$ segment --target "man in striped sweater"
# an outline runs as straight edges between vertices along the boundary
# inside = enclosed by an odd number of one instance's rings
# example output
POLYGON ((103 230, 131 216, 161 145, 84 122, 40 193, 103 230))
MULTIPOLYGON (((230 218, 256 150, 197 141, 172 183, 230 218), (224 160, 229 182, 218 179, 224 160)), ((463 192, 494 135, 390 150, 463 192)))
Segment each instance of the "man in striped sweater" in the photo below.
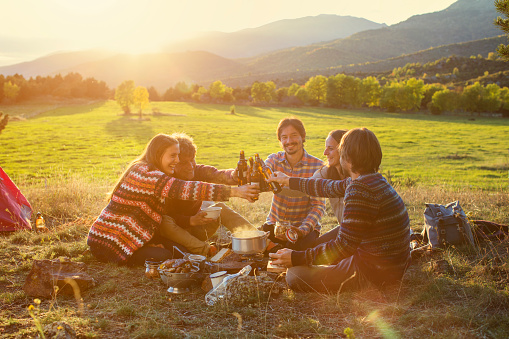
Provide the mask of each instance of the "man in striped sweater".
POLYGON ((332 197, 344 197, 345 210, 337 238, 303 251, 294 251, 286 248, 270 254, 274 264, 292 268, 287 271, 287 281, 292 289, 303 291, 332 292, 361 289, 371 286, 379 287, 397 282, 402 278, 404 272, 410 261, 410 235, 409 220, 406 208, 400 196, 378 171, 382 157, 381 147, 375 135, 366 128, 358 128, 349 131, 342 139, 339 147, 341 165, 350 178, 343 180, 307 179, 289 177, 277 171, 271 180, 313 196, 332 197))

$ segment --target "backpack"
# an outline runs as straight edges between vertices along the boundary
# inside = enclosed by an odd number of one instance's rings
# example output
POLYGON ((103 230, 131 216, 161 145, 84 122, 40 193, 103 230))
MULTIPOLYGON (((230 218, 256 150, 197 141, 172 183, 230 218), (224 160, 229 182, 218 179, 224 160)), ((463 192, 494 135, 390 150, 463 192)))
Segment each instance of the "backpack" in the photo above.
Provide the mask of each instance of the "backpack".
POLYGON ((422 234, 424 243, 428 243, 431 249, 443 248, 449 245, 459 245, 468 244, 476 248, 473 236, 471 225, 466 215, 460 205, 458 200, 445 205, 426 203, 426 208, 424 212, 424 227, 422 234))

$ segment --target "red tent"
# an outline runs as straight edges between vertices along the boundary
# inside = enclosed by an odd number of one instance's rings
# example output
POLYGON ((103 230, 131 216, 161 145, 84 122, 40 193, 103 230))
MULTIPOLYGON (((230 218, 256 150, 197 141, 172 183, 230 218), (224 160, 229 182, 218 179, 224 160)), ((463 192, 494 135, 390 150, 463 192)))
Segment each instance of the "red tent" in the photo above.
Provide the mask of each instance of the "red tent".
POLYGON ((30 221, 32 212, 30 204, 17 187, 3 170, 0 166, 0 232, 5 231, 13 231, 27 229, 32 229, 30 221))

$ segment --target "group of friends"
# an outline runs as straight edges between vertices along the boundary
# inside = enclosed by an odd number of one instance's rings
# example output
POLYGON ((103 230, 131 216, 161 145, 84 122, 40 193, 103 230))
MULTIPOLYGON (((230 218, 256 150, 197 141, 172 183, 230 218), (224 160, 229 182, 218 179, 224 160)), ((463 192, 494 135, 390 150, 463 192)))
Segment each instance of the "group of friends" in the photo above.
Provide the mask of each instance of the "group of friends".
MULTIPOLYGON (((292 290, 329 293, 390 285, 400 281, 410 261, 410 228, 408 214, 400 196, 378 171, 382 158, 382 150, 374 133, 365 128, 331 131, 325 141, 325 162, 307 153, 304 147, 306 132, 301 120, 292 117, 282 119, 277 128, 277 136, 283 151, 269 155, 264 163, 274 172, 269 180, 277 182, 284 188, 281 192, 273 195, 271 207, 265 222, 259 229, 269 232, 267 253, 272 259, 272 264, 287 267, 286 279, 292 290), (325 234, 320 233, 320 221, 325 212, 326 198, 328 198, 339 225, 325 234), (291 224, 299 237, 290 241, 284 236, 274 234, 274 228, 277 223, 291 224)), ((220 170, 215 167, 196 163, 197 147, 191 137, 184 133, 175 133, 171 135, 157 134, 146 146, 142 154, 129 164, 110 194, 108 203, 91 227, 87 242, 93 255, 99 260, 131 266, 143 265, 148 258, 158 261, 180 257, 182 252, 213 256, 218 248, 208 242, 222 224, 233 233, 239 230, 258 230, 247 219, 223 203, 235 196, 254 203, 261 191, 257 185, 237 186, 238 174, 235 169, 220 170), (218 220, 209 219, 201 209, 207 206, 221 206, 221 214, 218 220)))

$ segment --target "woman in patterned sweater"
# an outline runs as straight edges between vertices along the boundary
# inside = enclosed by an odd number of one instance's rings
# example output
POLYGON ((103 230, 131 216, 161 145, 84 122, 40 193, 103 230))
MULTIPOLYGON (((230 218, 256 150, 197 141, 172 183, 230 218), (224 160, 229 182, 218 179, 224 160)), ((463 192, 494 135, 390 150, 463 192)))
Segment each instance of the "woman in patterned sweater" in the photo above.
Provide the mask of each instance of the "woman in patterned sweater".
POLYGON ((360 289, 370 286, 379 287, 399 281, 410 261, 410 238, 409 219, 404 203, 397 193, 378 171, 383 156, 377 137, 368 129, 358 128, 347 132, 340 143, 341 164, 349 178, 341 180, 290 178, 277 171, 271 180, 313 196, 332 197, 344 197, 344 216, 336 238, 304 251, 295 251, 284 249, 270 255, 273 259, 273 264, 291 267, 287 273, 287 281, 292 289, 304 291, 331 292, 360 289))
POLYGON ((87 242, 93 255, 101 261, 114 262, 129 265, 143 265, 146 259, 165 260, 173 257, 171 249, 172 243, 161 237, 158 229, 161 223, 162 215, 166 214, 165 199, 226 201, 231 197, 240 197, 253 202, 259 191, 253 186, 234 187, 210 184, 196 181, 183 181, 171 177, 179 160, 179 145, 176 139, 164 134, 158 134, 149 142, 141 155, 130 164, 117 183, 111 194, 109 202, 90 229, 87 242))

